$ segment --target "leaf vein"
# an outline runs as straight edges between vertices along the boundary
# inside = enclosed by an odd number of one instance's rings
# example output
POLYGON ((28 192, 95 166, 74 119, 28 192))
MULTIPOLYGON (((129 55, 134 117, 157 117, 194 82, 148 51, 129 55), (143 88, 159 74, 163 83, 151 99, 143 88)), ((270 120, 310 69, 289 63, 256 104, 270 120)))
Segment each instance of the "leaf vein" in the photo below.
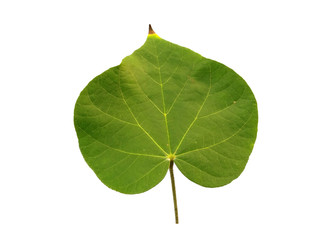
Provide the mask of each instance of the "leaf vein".
POLYGON ((137 50, 136 54, 144 59, 146 60, 144 61, 146 61, 150 64, 155 68, 157 69, 160 67, 157 66, 149 60, 144 56, 142 55, 144 54, 140 54, 137 50))
MULTIPOLYGON (((227 176, 220 176, 214 175, 211 173, 209 173, 209 172, 202 169, 192 164, 187 161, 180 158, 178 159, 185 163, 202 172, 210 176, 210 177, 221 178, 230 178, 227 176)), ((233 170, 235 170, 234 168, 233 170)))
POLYGON ((100 140, 99 140, 92 135, 90 134, 84 129, 78 125, 79 129, 80 129, 93 139, 95 141, 115 151, 116 151, 127 154, 139 156, 143 156, 152 157, 163 158, 163 156, 157 155, 148 154, 138 153, 130 152, 115 148, 108 145, 100 140))
MULTIPOLYGON (((199 117, 199 119, 201 118, 205 118, 209 116, 214 115, 225 110, 226 110, 231 107, 234 106, 234 103, 231 104, 226 107, 222 109, 207 115, 199 117)), ((238 99, 234 100, 235 101, 239 101, 239 99, 241 99, 244 94, 245 90, 244 88, 241 95, 238 99)))
POLYGON ((161 93, 163 106, 163 112, 164 118, 166 129, 168 145, 170 153, 171 153, 171 149, 170 136, 168 125, 166 109, 164 97, 163 85, 161 73, 159 59, 158 49, 156 45, 153 40, 153 43, 155 47, 157 53, 156 58, 157 58, 158 70, 160 85, 161 89, 161 93))
POLYGON ((175 103, 183 91, 187 83, 190 78, 191 77, 187 77, 187 78, 183 86, 175 98, 172 104, 169 109, 168 108, 167 115, 168 115, 175 103))
MULTIPOLYGON (((178 63, 176 67, 172 72, 168 78, 163 84, 164 85, 168 83, 170 79, 171 81, 172 77, 177 71, 181 65, 182 61, 182 59, 184 56, 184 54, 183 54, 180 59, 179 61, 179 65, 178 63)), ((161 66, 164 65, 163 63, 161 66)))
POLYGON ((206 147, 201 148, 193 150, 178 154, 177 156, 181 156, 189 153, 203 150, 211 148, 215 146, 223 143, 227 141, 237 135, 244 127, 249 121, 251 118, 253 114, 253 111, 250 116, 246 122, 233 134, 225 139, 217 143, 210 145, 206 147))
POLYGON ((149 97, 143 90, 140 85, 135 75, 129 70, 130 73, 136 81, 137 85, 141 91, 151 103, 161 114, 164 114, 159 108, 149 97))
POLYGON ((152 141, 165 155, 168 155, 163 149, 153 138, 141 125, 138 121, 134 114, 133 113, 132 109, 130 107, 124 97, 122 90, 120 86, 120 75, 119 77, 119 86, 121 93, 123 99, 128 109, 136 122, 139 127, 152 141))
POLYGON ((184 140, 187 134, 198 118, 199 115, 201 111, 209 96, 209 94, 211 90, 211 81, 212 83, 211 76, 211 65, 210 68, 210 84, 209 89, 205 98, 196 115, 194 119, 191 123, 188 128, 184 134, 177 147, 174 153, 175 155, 176 153, 184 140))
POLYGON ((91 98, 89 93, 87 91, 88 97, 93 106, 102 113, 108 116, 109 116, 109 117, 124 123, 131 125, 137 126, 138 125, 133 123, 120 119, 115 117, 107 113, 102 110, 97 106, 95 105, 91 98))
POLYGON ((168 160, 163 160, 165 161, 162 161, 155 166, 151 168, 148 172, 144 174, 139 178, 133 182, 129 184, 124 186, 124 187, 128 187, 132 185, 137 183, 139 181, 145 177, 160 165, 167 161, 168 160))

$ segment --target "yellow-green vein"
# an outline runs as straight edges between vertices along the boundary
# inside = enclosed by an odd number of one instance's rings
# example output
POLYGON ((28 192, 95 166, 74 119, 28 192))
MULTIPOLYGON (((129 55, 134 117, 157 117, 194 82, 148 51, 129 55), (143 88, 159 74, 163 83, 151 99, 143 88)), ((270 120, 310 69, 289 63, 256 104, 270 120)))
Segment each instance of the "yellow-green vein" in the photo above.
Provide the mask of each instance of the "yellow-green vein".
POLYGON ((167 157, 168 153, 153 139, 153 138, 141 125, 138 121, 134 114, 133 114, 132 110, 125 99, 120 85, 120 75, 119 77, 119 88, 123 99, 129 111, 139 127, 152 141, 167 157))
POLYGON ((77 128, 78 127, 95 141, 111 149, 112 150, 127 154, 132 155, 141 156, 154 157, 159 158, 163 158, 164 156, 157 155, 147 154, 140 153, 128 152, 124 150, 115 148, 110 146, 103 142, 99 140, 90 134, 85 130, 77 124, 77 128))
POLYGON ((178 154, 177 156, 181 156, 189 153, 203 150, 211 148, 215 146, 223 143, 227 141, 238 134, 249 121, 251 118, 253 113, 253 111, 247 120, 235 133, 219 142, 202 148, 196 149, 189 151, 178 154))
POLYGON ((189 126, 184 134, 176 148, 176 151, 175 149, 174 154, 176 154, 181 145, 185 138, 187 134, 194 124, 198 118, 199 115, 203 107, 207 100, 211 90, 211 86, 212 82, 211 77, 211 65, 210 67, 210 74, 209 78, 210 82, 209 88, 205 98, 196 115, 194 119, 189 126))
POLYGON ((168 127, 167 116, 165 103, 164 98, 163 85, 161 73, 159 59, 158 50, 156 45, 153 40, 153 43, 155 47, 157 53, 156 58, 157 58, 158 70, 160 85, 161 89, 161 93, 163 106, 163 113, 165 121, 167 136, 169 151, 171 155, 171 149, 170 136, 168 127))

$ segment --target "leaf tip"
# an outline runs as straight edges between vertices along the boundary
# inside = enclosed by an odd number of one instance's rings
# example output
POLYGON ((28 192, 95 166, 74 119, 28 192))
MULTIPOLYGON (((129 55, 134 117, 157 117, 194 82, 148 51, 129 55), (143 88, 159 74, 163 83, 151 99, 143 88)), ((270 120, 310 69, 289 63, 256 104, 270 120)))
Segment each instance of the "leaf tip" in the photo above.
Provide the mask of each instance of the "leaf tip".
POLYGON ((154 31, 152 28, 151 24, 149 24, 149 30, 148 37, 152 37, 151 36, 153 37, 160 38, 154 31))
POLYGON ((154 30, 152 28, 151 24, 149 24, 149 34, 148 32, 149 35, 154 34, 155 34, 154 30))

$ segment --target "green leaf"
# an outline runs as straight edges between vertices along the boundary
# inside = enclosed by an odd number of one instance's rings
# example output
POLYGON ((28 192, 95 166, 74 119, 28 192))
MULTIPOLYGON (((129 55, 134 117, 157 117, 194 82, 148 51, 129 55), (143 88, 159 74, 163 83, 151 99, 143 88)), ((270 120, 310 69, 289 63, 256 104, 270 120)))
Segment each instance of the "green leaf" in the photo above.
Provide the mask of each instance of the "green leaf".
POLYGON ((220 63, 206 58, 188 49, 166 41, 151 31, 144 45, 122 61, 120 65, 112 68, 93 79, 82 91, 76 103, 74 114, 74 122, 82 155, 101 181, 110 188, 120 192, 133 194, 147 191, 159 183, 166 176, 171 160, 187 178, 200 185, 207 187, 218 187, 229 183, 240 175, 247 162, 256 138, 258 117, 256 101, 252 92, 244 80, 231 69, 220 63))

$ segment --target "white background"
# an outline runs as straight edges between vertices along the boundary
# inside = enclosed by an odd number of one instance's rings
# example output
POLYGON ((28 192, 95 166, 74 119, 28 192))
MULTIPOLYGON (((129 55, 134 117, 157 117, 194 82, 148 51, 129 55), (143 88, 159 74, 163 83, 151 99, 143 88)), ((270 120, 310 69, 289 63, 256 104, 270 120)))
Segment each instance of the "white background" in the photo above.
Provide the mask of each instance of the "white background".
POLYGON ((0 239, 218 239, 320 239, 320 202, 319 191, 320 175, 319 138, 320 132, 319 101, 320 63, 320 9, 316 1, 271 1, 203 1, 199 0, 187 1, 117 1, 39 1, 30 0, 26 1, 1 1, 0 6, 0 207, 0 239), (180 225, 175 225, 169 176, 148 192, 136 195, 124 195, 109 189, 101 183, 82 158, 73 125, 73 108, 78 95, 90 80, 110 67, 118 65, 125 56, 129 55, 143 44, 147 36, 149 22, 160 37, 191 49, 207 57, 223 63, 232 68, 244 78, 255 93, 259 110, 259 128, 257 141, 246 168, 240 177, 227 186, 213 189, 204 188, 189 181, 176 169, 175 173, 180 219, 180 225))

